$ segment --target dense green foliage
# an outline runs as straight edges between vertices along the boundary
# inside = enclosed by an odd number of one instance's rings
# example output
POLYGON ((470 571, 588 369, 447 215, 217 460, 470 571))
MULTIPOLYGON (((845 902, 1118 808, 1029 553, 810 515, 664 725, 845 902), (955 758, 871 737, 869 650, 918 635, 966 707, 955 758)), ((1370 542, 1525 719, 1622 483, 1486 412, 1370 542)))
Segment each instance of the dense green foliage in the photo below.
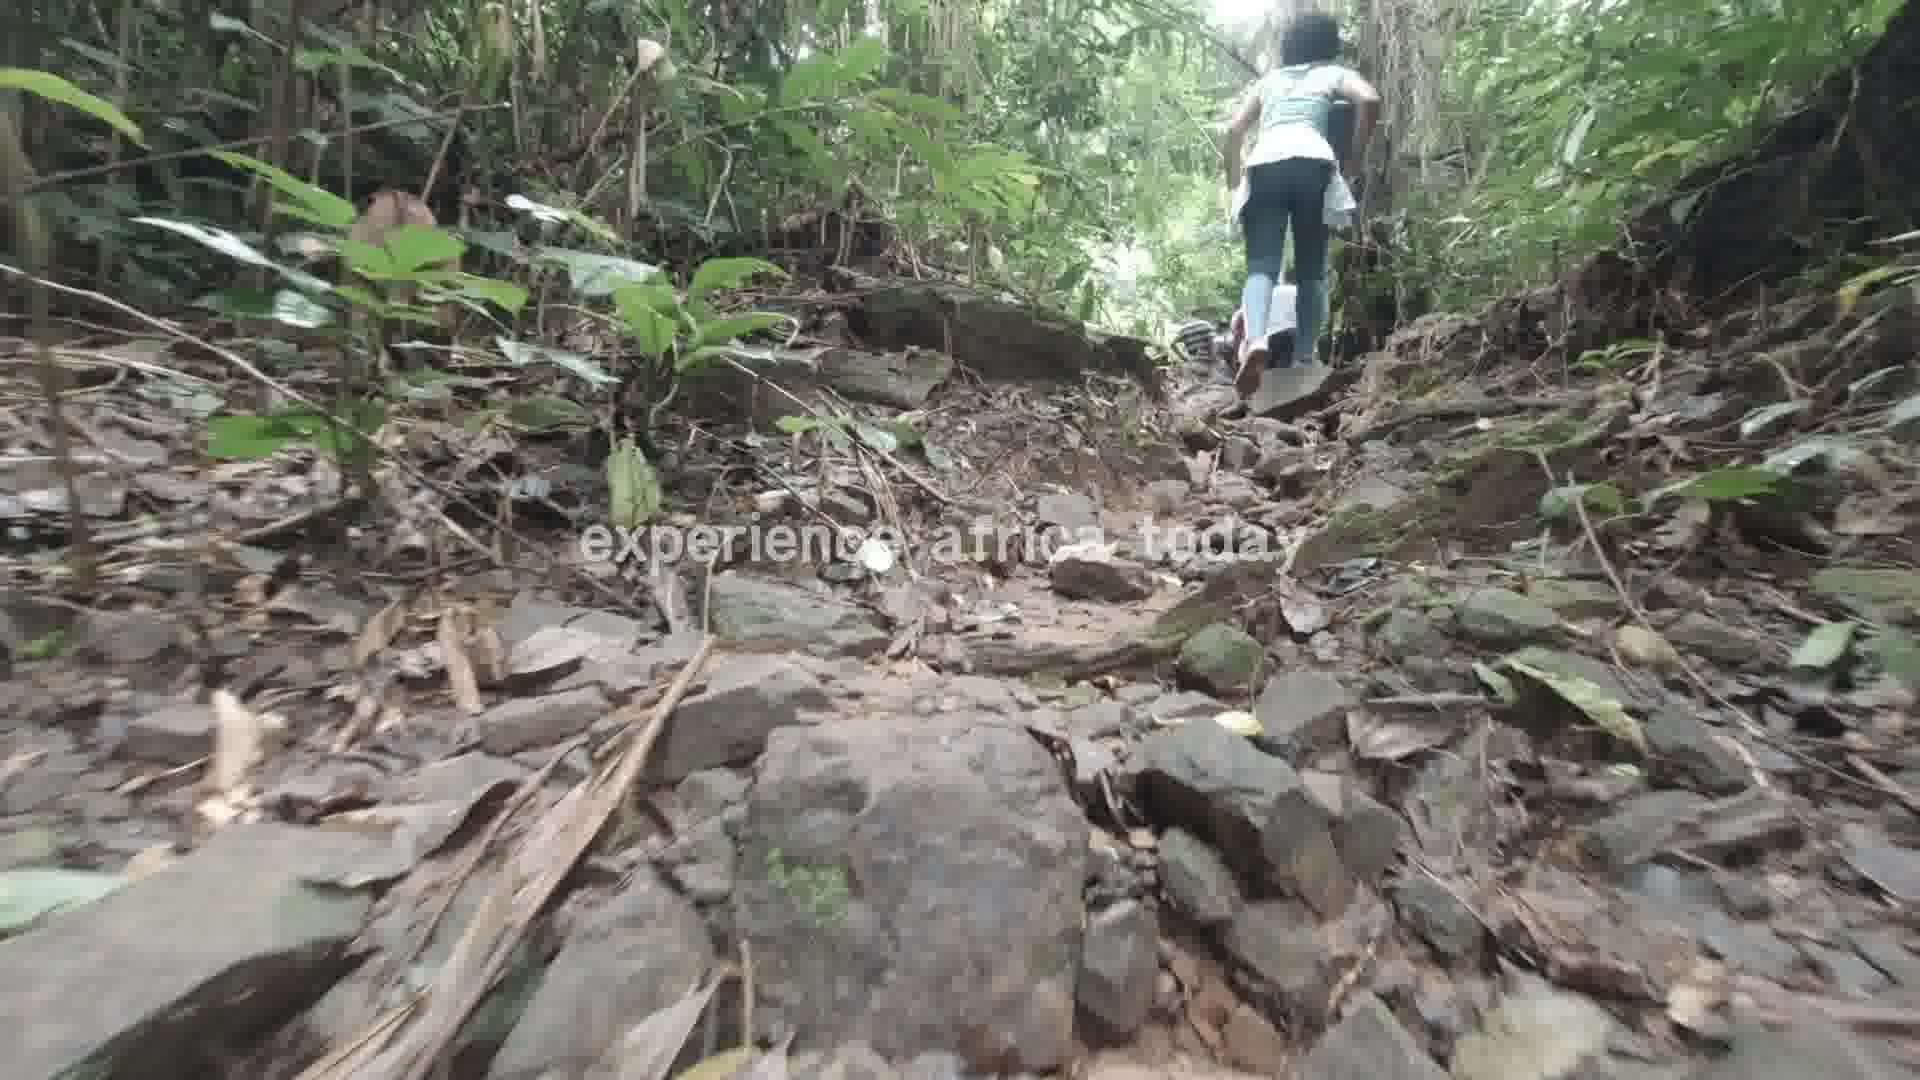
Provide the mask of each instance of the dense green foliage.
MULTIPOLYGON (((67 273, 158 306, 196 298, 221 274, 181 232, 135 224, 145 218, 227 230, 241 243, 267 245, 262 216, 241 213, 254 173, 189 151, 223 145, 360 202, 376 185, 417 189, 431 175, 443 225, 461 193, 473 193, 464 242, 501 260, 477 270, 539 288, 512 237, 534 205, 608 226, 582 230, 572 250, 689 268, 706 254, 755 255, 837 237, 818 217, 829 206, 890 227, 882 236, 903 265, 944 267, 1122 329, 1155 333, 1166 319, 1229 310, 1238 291, 1239 247, 1222 219, 1214 139, 1277 20, 1222 27, 1194 0, 888 0, 508 3, 449 0, 373 16, 296 4, 235 6, 204 0, 101 6, 37 0, 29 33, 12 36, 0 63, 52 73, 120 107, 146 135, 145 150, 50 104, 34 104, 24 128, 43 183, 34 197, 66 239, 67 273), (277 93, 281 65, 290 64, 290 99, 277 93)), ((1455 29, 1422 55, 1445 57, 1436 70, 1406 70, 1363 50, 1355 60, 1428 129, 1390 131, 1392 205, 1378 205, 1400 254, 1394 274, 1421 282, 1442 306, 1467 306, 1546 275, 1611 238, 1622 215, 1691 167, 1748 139, 1875 38, 1896 0, 1753 0, 1677 7, 1647 0, 1424 2, 1418 23, 1455 29)), ((1353 0, 1348 24, 1402 25, 1385 6, 1353 0)))

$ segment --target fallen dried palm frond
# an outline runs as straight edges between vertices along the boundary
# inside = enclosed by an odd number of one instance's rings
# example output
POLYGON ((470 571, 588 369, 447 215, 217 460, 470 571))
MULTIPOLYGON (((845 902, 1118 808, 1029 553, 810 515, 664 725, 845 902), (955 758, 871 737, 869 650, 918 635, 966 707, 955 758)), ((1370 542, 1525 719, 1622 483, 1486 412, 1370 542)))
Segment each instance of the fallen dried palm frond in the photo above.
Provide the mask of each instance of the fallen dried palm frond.
POLYGON ((498 979, 508 959, 536 917, 633 788, 667 720, 704 665, 714 646, 709 635, 675 678, 662 699, 651 710, 621 755, 571 790, 536 823, 525 841, 515 847, 494 887, 475 914, 429 991, 377 1019, 361 1037, 306 1069, 299 1080, 421 1080, 431 1074, 471 1013, 498 979))

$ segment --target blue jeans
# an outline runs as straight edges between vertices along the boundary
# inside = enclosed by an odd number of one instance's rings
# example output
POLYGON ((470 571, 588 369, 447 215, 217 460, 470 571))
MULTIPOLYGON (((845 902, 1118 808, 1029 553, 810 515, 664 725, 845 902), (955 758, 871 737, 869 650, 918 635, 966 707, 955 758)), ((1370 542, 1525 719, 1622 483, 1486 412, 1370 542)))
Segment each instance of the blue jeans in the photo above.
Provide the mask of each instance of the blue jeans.
POLYGON ((1291 158, 1252 167, 1248 172, 1249 198, 1241 214, 1247 251, 1248 275, 1243 297, 1248 341, 1259 342, 1265 339, 1273 290, 1281 271, 1289 220, 1294 234, 1297 310, 1293 352, 1296 363, 1310 363, 1315 354, 1326 293, 1325 270, 1329 238, 1324 215, 1325 191, 1332 178, 1334 163, 1310 158, 1291 158))

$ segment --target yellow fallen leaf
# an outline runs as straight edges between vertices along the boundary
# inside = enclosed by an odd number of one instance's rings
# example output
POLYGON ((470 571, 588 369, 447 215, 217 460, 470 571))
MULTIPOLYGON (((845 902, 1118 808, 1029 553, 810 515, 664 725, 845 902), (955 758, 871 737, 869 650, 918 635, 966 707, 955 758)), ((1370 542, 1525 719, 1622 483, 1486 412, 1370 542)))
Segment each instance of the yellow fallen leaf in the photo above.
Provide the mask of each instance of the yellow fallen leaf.
POLYGON ((1251 737, 1263 734, 1263 727, 1252 713, 1244 710, 1230 710, 1219 714, 1214 718, 1216 723, 1236 734, 1246 737, 1251 737))

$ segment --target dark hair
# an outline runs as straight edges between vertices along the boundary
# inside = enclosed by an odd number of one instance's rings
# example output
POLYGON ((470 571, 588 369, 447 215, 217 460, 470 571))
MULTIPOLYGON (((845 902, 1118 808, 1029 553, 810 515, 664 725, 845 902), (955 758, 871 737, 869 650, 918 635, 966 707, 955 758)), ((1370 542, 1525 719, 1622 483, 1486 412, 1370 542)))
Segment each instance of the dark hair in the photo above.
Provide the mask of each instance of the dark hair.
POLYGON ((1333 16, 1325 13, 1313 12, 1298 16, 1289 23, 1281 38, 1281 65, 1286 66, 1302 64, 1331 62, 1338 57, 1341 47, 1339 24, 1333 16))

